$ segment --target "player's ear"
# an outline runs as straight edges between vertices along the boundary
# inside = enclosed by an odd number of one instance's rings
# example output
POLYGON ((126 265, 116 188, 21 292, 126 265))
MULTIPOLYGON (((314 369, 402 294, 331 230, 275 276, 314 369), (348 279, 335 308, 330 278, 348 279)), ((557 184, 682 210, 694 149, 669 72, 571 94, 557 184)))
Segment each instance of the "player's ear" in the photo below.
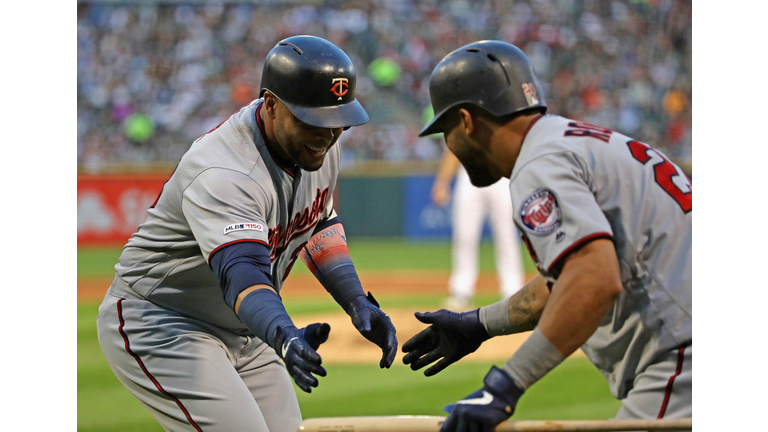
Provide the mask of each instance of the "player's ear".
POLYGON ((264 108, 271 119, 275 119, 275 112, 277 105, 281 102, 270 92, 266 90, 263 96, 264 102, 264 108))
POLYGON ((459 108, 458 113, 459 127, 463 130, 466 136, 469 136, 475 129, 475 120, 472 115, 468 110, 464 108, 459 108))
POLYGON ((464 129, 466 136, 471 137, 482 144, 490 141, 496 129, 498 129, 498 125, 488 113, 480 109, 473 106, 469 106, 459 110, 460 120, 460 124, 464 129))

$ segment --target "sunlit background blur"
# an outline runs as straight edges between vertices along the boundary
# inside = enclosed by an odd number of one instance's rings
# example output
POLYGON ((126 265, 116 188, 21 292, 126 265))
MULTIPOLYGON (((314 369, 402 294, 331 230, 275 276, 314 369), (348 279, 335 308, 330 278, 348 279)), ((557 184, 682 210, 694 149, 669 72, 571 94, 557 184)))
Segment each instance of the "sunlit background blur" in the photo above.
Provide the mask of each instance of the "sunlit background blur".
POLYGON ((78 102, 78 164, 86 171, 114 170, 114 164, 175 163, 195 139, 258 96, 263 59, 278 40, 300 33, 324 37, 343 49, 352 58, 358 73, 357 97, 370 113, 371 123, 348 131, 342 138, 346 168, 362 161, 390 161, 437 160, 442 150, 440 137, 418 139, 417 132, 429 116, 428 78, 433 67, 447 53, 464 44, 481 39, 498 39, 514 43, 530 56, 543 83, 550 112, 615 129, 658 148, 683 163, 691 161, 691 5, 689 1, 631 1, 387 0, 373 1, 339 0, 323 1, 185 2, 163 1, 121 2, 78 2, 78 102))

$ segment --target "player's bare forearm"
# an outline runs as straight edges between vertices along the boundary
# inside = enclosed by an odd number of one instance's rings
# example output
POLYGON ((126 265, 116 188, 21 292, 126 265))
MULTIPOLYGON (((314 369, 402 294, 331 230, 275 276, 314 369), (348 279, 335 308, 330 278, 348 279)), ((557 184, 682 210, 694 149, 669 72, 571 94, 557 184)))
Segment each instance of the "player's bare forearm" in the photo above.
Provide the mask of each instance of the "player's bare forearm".
POLYGON ((622 288, 618 264, 613 243, 607 239, 597 239, 583 246, 568 257, 560 276, 554 285, 549 299, 539 321, 539 329, 560 352, 566 357, 580 347, 594 333, 621 293, 622 288))
POLYGON ((515 294, 496 303, 480 308, 477 315, 484 327, 488 336, 492 337, 519 333, 533 330, 538 323, 549 297, 549 291, 542 275, 537 275, 515 294))
POLYGON ((437 178, 446 181, 450 181, 456 173, 460 165, 459 159, 449 150, 444 153, 437 171, 437 178))
POLYGON ((449 202, 450 196, 450 190, 451 182, 457 171, 460 164, 458 160, 450 151, 446 151, 444 154, 437 172, 431 193, 432 202, 440 206, 445 206, 449 202))
POLYGON ((529 331, 533 330, 539 321, 550 295, 549 290, 543 277, 540 274, 536 276, 516 293, 509 298, 508 307, 509 320, 514 333, 529 331))

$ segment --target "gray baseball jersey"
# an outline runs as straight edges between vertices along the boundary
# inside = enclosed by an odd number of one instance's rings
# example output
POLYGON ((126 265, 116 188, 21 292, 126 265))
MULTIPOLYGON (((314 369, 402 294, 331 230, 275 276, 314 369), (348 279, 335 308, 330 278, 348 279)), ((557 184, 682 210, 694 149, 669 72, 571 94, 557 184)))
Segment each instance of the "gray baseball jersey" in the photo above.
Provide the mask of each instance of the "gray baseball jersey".
POLYGON ((318 222, 329 217, 333 209, 332 197, 336 184, 341 154, 339 144, 331 148, 322 167, 316 172, 291 171, 273 162, 263 136, 263 128, 257 119, 262 100, 258 99, 236 113, 215 129, 193 143, 164 187, 157 201, 149 210, 147 219, 127 243, 116 267, 117 276, 123 279, 134 293, 156 304, 235 332, 250 333, 223 298, 221 288, 208 263, 211 254, 219 248, 241 241, 255 241, 270 245, 272 260, 271 277, 275 289, 279 292, 301 248, 307 241, 318 222))
POLYGON ((293 384, 280 357, 264 342, 255 337, 225 301, 223 290, 208 262, 217 249, 239 242, 261 242, 271 250, 271 282, 278 292, 302 248, 319 222, 334 216, 332 199, 341 153, 338 144, 330 148, 321 169, 311 172, 282 167, 273 159, 265 142, 263 125, 258 114, 263 100, 255 100, 191 145, 148 213, 147 219, 129 240, 116 266, 115 278, 100 308, 97 323, 99 341, 114 375, 145 405, 166 430, 213 431, 250 430, 262 432, 296 431, 302 420, 293 384))
POLYGON ((562 260, 571 250, 592 239, 603 237, 612 239, 616 248, 624 290, 594 335, 583 345, 582 350, 606 377, 614 397, 623 398, 632 386, 634 377, 660 356, 675 348, 692 343, 692 196, 690 179, 660 152, 643 143, 611 130, 553 115, 545 115, 533 124, 525 137, 511 176, 510 192, 515 209, 514 217, 538 269, 548 282, 554 283, 559 275, 562 260))

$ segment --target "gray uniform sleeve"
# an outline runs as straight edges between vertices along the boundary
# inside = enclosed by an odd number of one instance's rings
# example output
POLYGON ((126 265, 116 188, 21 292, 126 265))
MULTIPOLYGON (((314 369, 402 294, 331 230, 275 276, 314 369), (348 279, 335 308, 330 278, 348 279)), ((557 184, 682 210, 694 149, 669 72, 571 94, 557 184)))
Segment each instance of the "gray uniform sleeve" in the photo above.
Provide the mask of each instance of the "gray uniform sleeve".
MULTIPOLYGON (((333 193, 328 197, 328 201, 324 210, 324 211, 320 217, 320 221, 326 221, 333 218, 338 216, 334 208, 333 193)), ((333 155, 335 159, 335 165, 338 169, 341 163, 342 153, 342 145, 339 141, 333 148, 333 155)), ((338 184, 338 175, 333 175, 331 183, 331 190, 336 192, 338 184)))
POLYGON ((204 171, 183 192, 182 211, 207 262, 214 250, 239 241, 254 241, 269 245, 267 220, 273 198, 252 178, 245 174, 231 170, 214 168, 204 171))
POLYGON ((592 177, 586 164, 573 153, 561 152, 544 155, 531 161, 514 174, 510 187, 514 210, 514 219, 522 234, 532 256, 542 274, 548 281, 553 282, 559 275, 562 258, 579 246, 593 239, 603 237, 613 237, 611 226, 598 204, 593 193, 592 177))

